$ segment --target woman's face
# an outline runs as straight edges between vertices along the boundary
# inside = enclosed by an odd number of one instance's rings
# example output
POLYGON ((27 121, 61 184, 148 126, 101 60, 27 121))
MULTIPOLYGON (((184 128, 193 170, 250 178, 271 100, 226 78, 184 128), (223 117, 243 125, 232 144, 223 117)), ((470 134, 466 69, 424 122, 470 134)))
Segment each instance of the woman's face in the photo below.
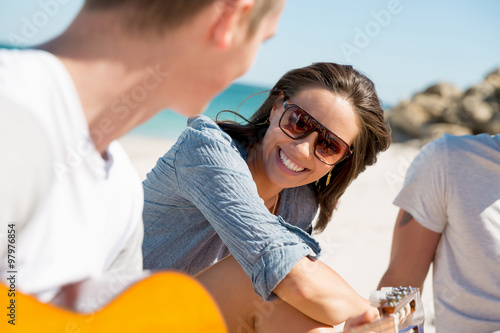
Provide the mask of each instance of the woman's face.
MULTIPOLYGON (((314 131, 302 139, 293 139, 286 135, 279 127, 279 121, 284 111, 283 104, 275 106, 271 112, 270 125, 262 142, 263 164, 266 175, 270 182, 282 188, 287 188, 301 186, 318 180, 330 171, 331 167, 318 159, 314 153, 316 140, 319 132, 314 131)), ((359 130, 356 114, 350 102, 326 89, 312 87, 303 89, 295 95, 288 97, 287 103, 296 105, 303 109, 324 126, 351 146, 359 130)))

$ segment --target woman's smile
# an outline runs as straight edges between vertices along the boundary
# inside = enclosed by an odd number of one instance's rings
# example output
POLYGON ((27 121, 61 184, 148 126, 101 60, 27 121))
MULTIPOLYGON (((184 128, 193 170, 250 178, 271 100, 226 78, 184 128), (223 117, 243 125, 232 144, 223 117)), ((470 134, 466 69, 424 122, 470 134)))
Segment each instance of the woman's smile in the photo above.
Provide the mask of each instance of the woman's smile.
POLYGON ((278 165, 283 169, 283 167, 288 171, 287 173, 295 175, 309 169, 302 167, 296 163, 291 160, 283 151, 282 149, 278 147, 277 151, 278 153, 279 161, 278 165))

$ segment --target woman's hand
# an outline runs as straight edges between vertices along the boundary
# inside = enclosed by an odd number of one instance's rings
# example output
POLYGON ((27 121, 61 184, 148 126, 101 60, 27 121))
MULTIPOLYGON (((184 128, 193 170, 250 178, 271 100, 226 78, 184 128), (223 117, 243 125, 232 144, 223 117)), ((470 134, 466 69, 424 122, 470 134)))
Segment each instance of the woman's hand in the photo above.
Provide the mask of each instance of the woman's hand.
POLYGON ((345 323, 344 328, 344 332, 348 332, 353 328, 373 321, 379 318, 380 318, 379 312, 377 308, 373 307, 370 307, 370 308, 360 315, 355 317, 349 318, 345 323))

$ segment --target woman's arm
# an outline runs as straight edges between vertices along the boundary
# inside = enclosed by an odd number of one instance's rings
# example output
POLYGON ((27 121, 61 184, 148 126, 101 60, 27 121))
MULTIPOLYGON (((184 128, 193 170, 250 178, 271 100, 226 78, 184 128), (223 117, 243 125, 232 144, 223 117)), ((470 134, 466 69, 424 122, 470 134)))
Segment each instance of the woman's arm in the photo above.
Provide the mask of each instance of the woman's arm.
POLYGON ((350 318, 359 316, 367 311, 371 311, 369 301, 363 298, 347 284, 348 283, 330 267, 319 260, 314 261, 306 257, 298 262, 289 273, 274 290, 279 297, 310 317, 320 322, 330 325, 337 325, 345 321, 350 318))
MULTIPOLYGON (((333 298, 328 301, 328 297, 320 297, 323 304, 327 309, 326 319, 321 322, 313 318, 318 316, 324 309, 314 306, 306 310, 302 299, 298 303, 298 308, 280 299, 272 302, 266 302, 256 294, 249 279, 240 265, 233 256, 229 256, 196 275, 196 279, 208 290, 216 302, 225 320, 229 332, 253 331, 276 332, 334 332, 332 325, 340 323, 344 318, 339 317, 350 315, 339 307, 346 306, 344 302, 334 299, 334 291, 341 288, 332 281, 326 281, 322 287, 326 289, 319 293, 329 295, 333 298), (330 313, 330 311, 340 311, 340 316, 330 313), (312 313, 311 317, 301 310, 312 313)), ((346 322, 345 328, 354 327, 376 319, 378 315, 378 309, 369 306, 369 310, 358 316, 351 319, 346 322)), ((294 293, 294 290, 289 290, 287 286, 282 286, 285 293, 294 293)))

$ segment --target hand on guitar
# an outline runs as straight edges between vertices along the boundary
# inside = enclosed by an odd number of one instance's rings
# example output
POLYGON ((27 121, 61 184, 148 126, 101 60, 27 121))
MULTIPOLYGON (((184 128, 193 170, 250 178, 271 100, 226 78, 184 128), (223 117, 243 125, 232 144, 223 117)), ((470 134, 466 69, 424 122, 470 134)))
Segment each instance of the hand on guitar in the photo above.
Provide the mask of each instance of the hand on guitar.
POLYGON ((406 287, 401 287, 397 288, 386 288, 373 292, 370 298, 372 305, 377 306, 380 317, 367 311, 360 316, 351 319, 346 322, 344 332, 357 333, 400 333, 404 332, 413 333, 423 333, 424 313, 422 304, 420 298, 420 293, 418 288, 406 287))
POLYGON ((362 314, 356 317, 351 318, 346 321, 344 326, 344 330, 345 332, 349 332, 352 328, 365 324, 372 322, 380 318, 379 310, 375 307, 370 307, 369 309, 362 314))

